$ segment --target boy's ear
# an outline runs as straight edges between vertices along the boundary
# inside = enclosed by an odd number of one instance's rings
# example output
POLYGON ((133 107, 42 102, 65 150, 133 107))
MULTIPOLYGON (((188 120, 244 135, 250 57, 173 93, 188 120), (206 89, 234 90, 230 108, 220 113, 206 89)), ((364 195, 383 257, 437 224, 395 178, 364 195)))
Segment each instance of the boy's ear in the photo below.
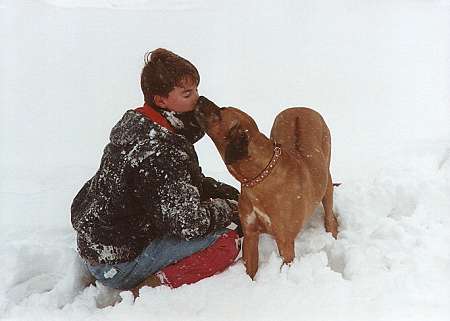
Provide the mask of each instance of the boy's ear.
POLYGON ((167 104, 166 99, 166 98, 159 95, 154 95, 154 101, 156 105, 157 106, 161 108, 165 108, 167 104))

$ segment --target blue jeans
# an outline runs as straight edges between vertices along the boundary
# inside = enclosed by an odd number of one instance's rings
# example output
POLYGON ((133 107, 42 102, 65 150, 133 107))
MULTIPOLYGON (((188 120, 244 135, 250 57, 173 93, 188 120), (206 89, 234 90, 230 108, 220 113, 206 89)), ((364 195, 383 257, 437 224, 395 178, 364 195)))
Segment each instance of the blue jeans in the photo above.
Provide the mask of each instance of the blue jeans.
POLYGON ((171 264, 191 255, 208 247, 212 244, 223 234, 230 230, 224 228, 202 238, 188 241, 172 238, 165 238, 152 241, 133 261, 121 263, 113 265, 106 264, 92 265, 86 262, 87 268, 94 278, 106 286, 117 289, 125 290, 132 289, 152 274, 171 264))

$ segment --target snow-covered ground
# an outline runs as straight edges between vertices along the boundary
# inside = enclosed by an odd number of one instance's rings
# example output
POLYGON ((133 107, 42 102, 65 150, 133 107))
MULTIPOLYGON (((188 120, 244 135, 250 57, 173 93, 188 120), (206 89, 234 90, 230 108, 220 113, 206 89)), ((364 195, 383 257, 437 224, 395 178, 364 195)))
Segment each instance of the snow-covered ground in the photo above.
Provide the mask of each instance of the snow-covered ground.
MULTIPOLYGON (((323 0, 275 1, 137 0, 93 1, 72 0, 24 1, 0 1, 0 205, 0 320, 381 320, 449 320, 450 308, 450 92, 450 4, 448 0, 341 1, 323 0), (75 248, 75 235, 70 225, 70 204, 77 190, 96 170, 110 130, 126 109, 140 105, 139 73, 145 51, 159 47, 169 48, 191 60, 199 68, 202 78, 199 92, 220 104, 238 106, 252 115, 266 134, 276 114, 285 107, 302 105, 315 108, 323 114, 333 134, 333 175, 343 184, 335 190, 335 207, 341 227, 336 241, 323 230, 321 208, 296 241, 297 258, 292 266, 282 268, 274 241, 268 235, 260 238, 260 268, 254 283, 246 275, 241 260, 220 275, 174 290, 163 288, 141 290, 141 297, 134 302, 129 291, 119 294, 101 286, 83 289, 80 280, 82 272, 75 248), (107 306, 121 294, 121 304, 107 306)), ((205 173, 237 186, 223 165, 208 137, 196 146, 205 173)))

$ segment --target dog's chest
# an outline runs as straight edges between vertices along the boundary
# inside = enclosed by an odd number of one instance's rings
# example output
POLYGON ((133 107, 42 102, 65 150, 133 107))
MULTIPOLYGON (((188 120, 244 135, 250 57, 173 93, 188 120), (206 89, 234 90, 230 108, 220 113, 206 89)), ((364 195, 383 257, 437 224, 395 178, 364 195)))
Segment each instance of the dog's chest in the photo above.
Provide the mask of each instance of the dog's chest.
POLYGON ((246 217, 246 223, 249 225, 257 225, 262 232, 270 233, 272 229, 272 223, 270 218, 269 215, 259 208, 254 206, 251 213, 246 217))

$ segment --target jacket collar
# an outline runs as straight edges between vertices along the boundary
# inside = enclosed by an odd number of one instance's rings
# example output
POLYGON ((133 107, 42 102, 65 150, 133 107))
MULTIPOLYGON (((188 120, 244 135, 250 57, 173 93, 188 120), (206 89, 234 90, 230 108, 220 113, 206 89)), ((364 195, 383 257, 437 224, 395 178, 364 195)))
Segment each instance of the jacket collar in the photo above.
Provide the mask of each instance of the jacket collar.
POLYGON ((170 124, 167 120, 167 119, 162 116, 162 114, 146 103, 141 107, 137 108, 136 107, 135 111, 141 114, 145 117, 153 122, 158 124, 163 127, 171 131, 171 132, 175 132, 175 130, 170 124))
POLYGON ((186 138, 189 142, 193 144, 202 138, 205 134, 196 120, 194 116, 194 112, 187 112, 179 113, 157 107, 152 106, 145 103, 144 106, 136 109, 135 110, 143 115, 150 120, 168 129, 172 132, 182 136, 186 138))

